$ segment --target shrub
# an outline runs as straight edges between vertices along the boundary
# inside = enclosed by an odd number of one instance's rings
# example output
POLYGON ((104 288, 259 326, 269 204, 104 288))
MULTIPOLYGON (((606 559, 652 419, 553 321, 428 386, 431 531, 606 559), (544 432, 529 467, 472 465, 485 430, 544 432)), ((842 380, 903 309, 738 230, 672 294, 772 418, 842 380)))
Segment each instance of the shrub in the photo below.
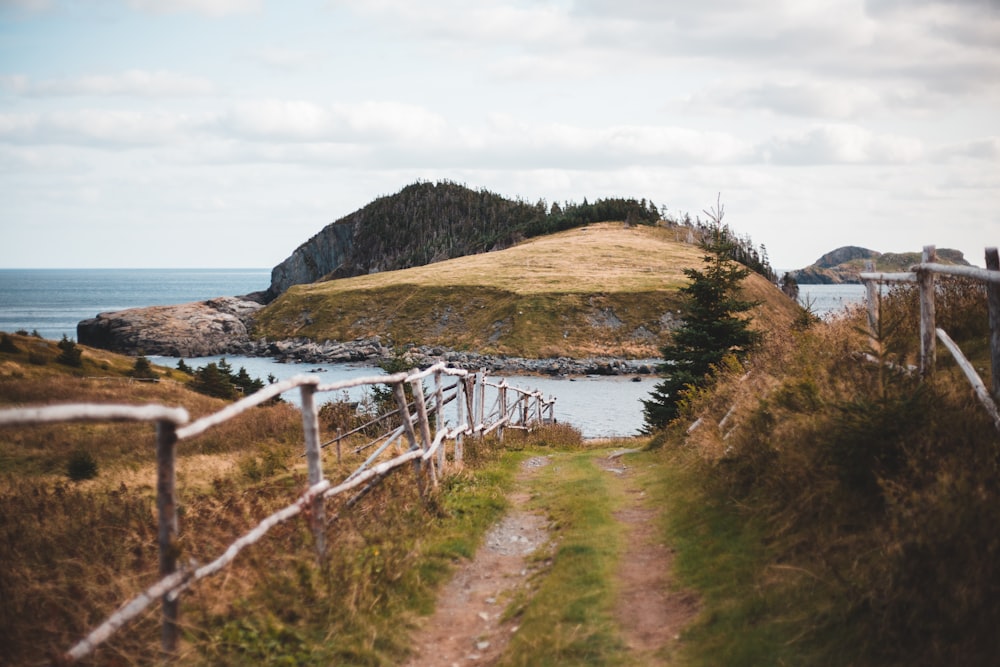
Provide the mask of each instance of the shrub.
POLYGON ((154 379, 158 377, 147 358, 144 356, 139 356, 136 360, 133 367, 129 373, 130 377, 142 379, 154 379))
POLYGON ((61 341, 57 345, 62 352, 56 358, 56 362, 73 367, 82 367, 82 350, 78 349, 75 342, 71 340, 64 334, 61 341))
POLYGON ((13 340, 8 334, 4 333, 0 338, 0 352, 11 353, 15 354, 20 352, 20 350, 16 345, 13 340))
POLYGON ((96 460, 89 451, 80 449, 73 452, 67 462, 66 473, 71 480, 77 482, 95 478, 98 474, 98 464, 96 460))

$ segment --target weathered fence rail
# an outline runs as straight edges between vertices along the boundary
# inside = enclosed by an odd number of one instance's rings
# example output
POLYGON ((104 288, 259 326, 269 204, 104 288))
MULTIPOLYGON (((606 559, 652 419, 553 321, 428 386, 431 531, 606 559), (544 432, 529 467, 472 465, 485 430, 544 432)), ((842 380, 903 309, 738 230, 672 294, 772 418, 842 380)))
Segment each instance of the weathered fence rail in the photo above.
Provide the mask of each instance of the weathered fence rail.
POLYGON ((953 357, 973 388, 977 397, 990 415, 1000 432, 1000 410, 997 405, 1000 400, 1000 259, 997 248, 991 247, 985 250, 986 270, 975 267, 947 265, 936 263, 936 246, 926 246, 923 250, 921 262, 904 273, 880 273, 868 271, 859 274, 867 288, 868 315, 873 334, 877 331, 878 312, 877 307, 878 285, 883 283, 904 282, 916 283, 919 287, 920 319, 920 342, 919 369, 922 376, 927 377, 934 373, 936 362, 936 341, 940 340, 953 357), (935 325, 935 279, 937 275, 967 278, 986 283, 989 321, 992 389, 988 390, 973 366, 946 332, 935 325))
POLYGON ((232 562, 243 549, 259 541, 274 527, 308 510, 318 559, 325 557, 325 500, 360 487, 367 488, 403 465, 413 465, 422 494, 425 474, 434 485, 445 469, 447 442, 453 442, 453 461, 461 463, 464 436, 483 436, 498 429, 501 439, 504 428, 528 429, 553 418, 555 398, 486 380, 485 370, 475 374, 438 363, 424 371, 358 378, 323 385, 317 376, 301 375, 271 385, 192 423, 185 409, 158 405, 141 406, 80 404, 0 409, 0 426, 24 425, 76 421, 148 421, 156 424, 159 580, 129 600, 62 656, 66 663, 80 660, 159 599, 162 611, 161 647, 168 656, 176 651, 179 638, 179 594, 199 580, 215 574, 232 562), (289 505, 271 515, 229 545, 214 561, 203 565, 191 562, 178 565, 176 554, 178 531, 175 465, 177 442, 195 437, 294 388, 300 391, 309 488, 289 505), (344 480, 336 484, 323 475, 322 447, 347 437, 343 434, 321 445, 316 394, 374 385, 390 385, 398 408, 368 425, 398 416, 399 422, 363 448, 377 446, 375 452, 344 480), (493 410, 485 411, 487 389, 496 390, 493 410), (455 403, 454 425, 450 427, 443 408, 455 403), (393 443, 398 447, 395 457, 378 460, 393 443), (457 381, 445 388, 443 378, 453 377, 457 381), (411 387, 412 401, 406 398, 405 386, 411 387), (508 403, 508 390, 519 398, 508 403), (399 446, 404 437, 408 447, 399 446))

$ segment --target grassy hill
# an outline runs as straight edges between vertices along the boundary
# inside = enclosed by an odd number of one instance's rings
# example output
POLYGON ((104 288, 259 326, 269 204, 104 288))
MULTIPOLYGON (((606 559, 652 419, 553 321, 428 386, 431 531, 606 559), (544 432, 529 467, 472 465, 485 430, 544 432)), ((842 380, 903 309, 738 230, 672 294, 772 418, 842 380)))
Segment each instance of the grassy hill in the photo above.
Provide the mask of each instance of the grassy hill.
MULTIPOLYGON (((448 346, 457 349, 530 357, 610 355, 635 358, 656 357, 674 322, 679 300, 678 289, 688 282, 683 269, 702 266, 702 251, 696 246, 676 241, 674 229, 646 226, 628 227, 621 223, 601 223, 533 239, 504 250, 463 257, 414 268, 292 287, 258 314, 255 333, 272 338, 308 337, 317 340, 344 340, 376 335, 387 337, 396 345, 411 343, 448 346)), ((797 306, 756 273, 744 283, 747 297, 762 301, 760 315, 774 327, 790 323, 797 306)))

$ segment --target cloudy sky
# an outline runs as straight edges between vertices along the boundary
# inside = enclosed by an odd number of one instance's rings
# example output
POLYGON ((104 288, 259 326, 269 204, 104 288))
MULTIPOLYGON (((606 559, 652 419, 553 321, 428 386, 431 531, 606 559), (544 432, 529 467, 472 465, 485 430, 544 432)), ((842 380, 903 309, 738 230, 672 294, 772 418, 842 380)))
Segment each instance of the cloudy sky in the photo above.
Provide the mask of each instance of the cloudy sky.
POLYGON ((841 245, 860 245, 883 251, 917 250, 928 244, 961 249, 973 263, 983 265, 983 247, 1000 244, 1000 0, 699 0, 695 2, 640 0, 0 0, 0 267, 272 267, 323 226, 416 180, 446 179, 522 199, 563 202, 611 196, 647 197, 676 214, 699 214, 721 195, 729 225, 765 245, 776 268, 796 268, 841 245))

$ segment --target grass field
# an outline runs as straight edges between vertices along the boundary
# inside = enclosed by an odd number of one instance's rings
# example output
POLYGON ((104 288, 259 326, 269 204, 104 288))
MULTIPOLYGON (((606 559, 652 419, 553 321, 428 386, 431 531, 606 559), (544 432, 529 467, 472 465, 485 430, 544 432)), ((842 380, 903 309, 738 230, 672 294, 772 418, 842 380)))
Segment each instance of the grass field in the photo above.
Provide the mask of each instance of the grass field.
MULTIPOLYGON (((619 223, 602 223, 530 240, 505 250, 449 260, 411 269, 292 287, 258 315, 256 334, 278 339, 302 336, 317 340, 348 340, 364 336, 382 335, 397 346, 412 343, 536 358, 606 356, 645 358, 656 356, 675 322, 680 301, 678 290, 688 282, 683 269, 701 267, 703 250, 675 239, 675 230, 645 226, 627 227, 619 223)), ((791 322, 796 305, 758 275, 746 279, 748 297, 760 301, 769 321, 779 324, 791 322)))

